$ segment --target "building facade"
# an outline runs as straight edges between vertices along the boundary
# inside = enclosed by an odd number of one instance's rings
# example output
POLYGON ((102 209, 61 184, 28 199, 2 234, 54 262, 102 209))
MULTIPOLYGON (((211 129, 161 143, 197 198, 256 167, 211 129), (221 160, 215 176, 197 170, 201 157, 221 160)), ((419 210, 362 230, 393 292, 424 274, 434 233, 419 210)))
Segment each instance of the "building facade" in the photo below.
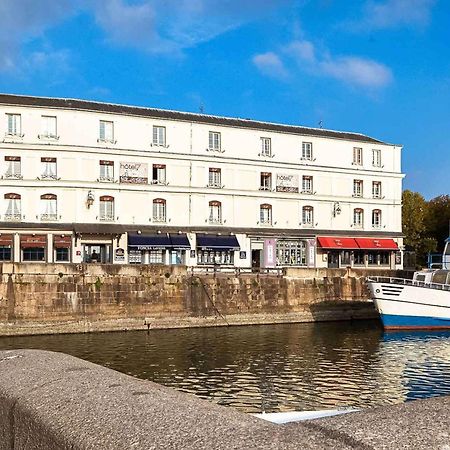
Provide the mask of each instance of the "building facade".
POLYGON ((402 267, 401 200, 402 183, 401 146, 388 144, 365 135, 189 113, 67 99, 27 97, 3 94, 0 98, 1 174, 0 261, 142 264, 182 264, 190 266, 270 267, 365 267, 398 268, 402 267))

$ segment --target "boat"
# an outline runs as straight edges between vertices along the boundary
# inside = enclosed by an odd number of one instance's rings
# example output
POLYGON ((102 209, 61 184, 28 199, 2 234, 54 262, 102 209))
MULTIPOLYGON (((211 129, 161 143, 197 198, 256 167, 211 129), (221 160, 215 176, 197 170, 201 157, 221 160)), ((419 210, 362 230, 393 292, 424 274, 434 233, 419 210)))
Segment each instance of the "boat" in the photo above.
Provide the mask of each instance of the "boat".
POLYGON ((441 269, 429 269, 415 272, 412 279, 376 276, 367 278, 368 286, 375 306, 380 315, 383 326, 386 330, 419 329, 450 329, 450 237, 446 242, 441 269))

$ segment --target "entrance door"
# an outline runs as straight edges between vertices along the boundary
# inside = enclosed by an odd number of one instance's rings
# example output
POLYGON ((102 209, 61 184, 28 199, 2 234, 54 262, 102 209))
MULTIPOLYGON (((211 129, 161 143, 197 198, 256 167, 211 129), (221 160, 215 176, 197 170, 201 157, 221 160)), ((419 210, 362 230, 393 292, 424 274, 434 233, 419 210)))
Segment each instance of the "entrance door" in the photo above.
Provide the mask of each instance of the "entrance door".
POLYGON ((83 244, 83 262, 88 263, 100 263, 104 264, 107 263, 111 263, 111 245, 103 244, 83 244))
POLYGON ((339 268, 339 252, 337 251, 329 251, 328 254, 328 268, 339 268))
POLYGON ((259 269, 261 266, 261 259, 262 250, 252 250, 252 269, 259 269))

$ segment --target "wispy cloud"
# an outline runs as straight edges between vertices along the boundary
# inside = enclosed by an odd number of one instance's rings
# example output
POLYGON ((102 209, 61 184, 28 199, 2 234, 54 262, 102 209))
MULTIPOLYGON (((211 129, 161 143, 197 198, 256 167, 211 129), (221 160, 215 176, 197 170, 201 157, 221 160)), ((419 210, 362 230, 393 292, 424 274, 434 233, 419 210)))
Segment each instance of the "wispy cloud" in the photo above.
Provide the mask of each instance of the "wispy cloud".
POLYGON ((288 72, 285 67, 279 56, 273 52, 268 52, 261 54, 255 55, 253 58, 253 62, 258 69, 264 74, 272 77, 285 79, 288 75, 288 72))
POLYGON ((262 73, 273 76, 281 73, 285 79, 289 72, 306 72, 314 76, 328 77, 336 79, 350 85, 368 88, 380 88, 389 84, 393 78, 391 70, 383 64, 367 58, 353 55, 343 55, 333 56, 327 51, 318 51, 312 41, 298 40, 288 44, 277 53, 270 52, 254 56, 252 61, 262 73))
POLYGON ((437 0, 392 0, 376 1, 370 0, 364 5, 362 18, 358 22, 354 22, 353 25, 356 29, 380 29, 397 27, 402 26, 418 26, 423 27, 429 24, 431 17, 432 9, 437 0))

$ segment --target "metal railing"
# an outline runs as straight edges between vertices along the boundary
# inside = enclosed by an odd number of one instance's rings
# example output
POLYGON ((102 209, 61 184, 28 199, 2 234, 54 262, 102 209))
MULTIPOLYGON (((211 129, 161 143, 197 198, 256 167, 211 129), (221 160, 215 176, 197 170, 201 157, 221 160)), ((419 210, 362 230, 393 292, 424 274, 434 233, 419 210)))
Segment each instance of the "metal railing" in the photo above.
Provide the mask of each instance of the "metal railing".
POLYGON ((445 284, 414 280, 410 279, 398 278, 392 277, 375 276, 371 277, 367 277, 366 280, 368 282, 383 283, 400 285, 411 286, 433 289, 439 290, 450 291, 450 284, 445 284))
POLYGON ((198 266, 194 267, 187 268, 189 274, 214 274, 218 273, 229 274, 233 274, 238 277, 241 274, 267 275, 272 276, 282 276, 284 272, 283 268, 238 268, 231 266, 198 266))

